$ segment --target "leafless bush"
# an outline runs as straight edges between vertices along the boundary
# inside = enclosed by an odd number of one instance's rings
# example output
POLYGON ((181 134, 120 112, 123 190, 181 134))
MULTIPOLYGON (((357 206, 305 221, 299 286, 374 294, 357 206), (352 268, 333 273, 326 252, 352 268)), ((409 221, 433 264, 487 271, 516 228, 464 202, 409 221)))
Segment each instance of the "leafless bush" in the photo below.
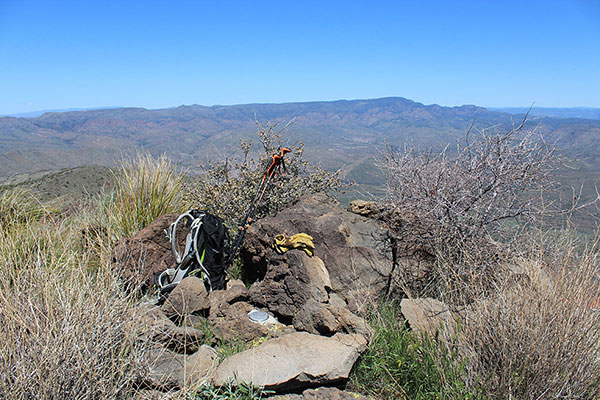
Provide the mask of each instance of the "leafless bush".
MULTIPOLYGON (((475 135, 469 131, 458 144, 456 153, 452 156, 447 148, 436 154, 429 152, 423 153, 411 148, 400 151, 389 149, 384 156, 382 166, 387 178, 387 220, 396 242, 407 248, 425 251, 438 259, 437 269, 448 267, 451 269, 432 274, 431 279, 451 280, 451 283, 480 284, 492 277, 498 248, 494 243, 501 241, 505 250, 509 232, 513 235, 535 219, 545 208, 537 195, 551 187, 550 173, 552 169, 553 149, 534 133, 522 130, 524 122, 507 133, 499 134, 484 130, 475 135)), ((439 288, 438 282, 428 286, 439 288)), ((450 291, 456 288, 446 287, 450 291)))
MULTIPOLYGON (((279 129, 277 124, 258 125, 257 135, 261 144, 257 157, 252 157, 253 151, 251 142, 245 140, 241 140, 241 159, 234 160, 227 159, 209 163, 204 167, 205 172, 185 189, 185 202, 204 209, 223 217, 231 228, 240 222, 252 199, 267 167, 272 162, 272 157, 283 146, 282 133, 284 129, 279 129)), ((257 209, 256 217, 258 218, 275 213, 284 206, 297 200, 304 194, 335 191, 342 186, 338 173, 331 173, 320 166, 309 163, 303 156, 304 148, 303 143, 299 141, 299 145, 293 146, 293 152, 285 158, 287 172, 283 175, 277 175, 272 181, 257 209)))
POLYGON ((480 299, 467 309, 461 334, 463 347, 470 360, 467 364, 467 375, 474 383, 483 384, 493 399, 591 399, 600 396, 600 305, 599 257, 597 244, 578 254, 572 240, 557 240, 553 236, 550 245, 537 243, 538 249, 513 264, 512 271, 499 282, 495 292, 488 297, 480 299))

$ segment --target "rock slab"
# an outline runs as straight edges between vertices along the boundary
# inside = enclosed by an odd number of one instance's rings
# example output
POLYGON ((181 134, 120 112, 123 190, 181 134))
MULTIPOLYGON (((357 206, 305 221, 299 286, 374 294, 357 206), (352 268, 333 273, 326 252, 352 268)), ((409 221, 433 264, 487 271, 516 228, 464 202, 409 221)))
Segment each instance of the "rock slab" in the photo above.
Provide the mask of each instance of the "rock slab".
POLYGON ((154 281, 154 274, 161 272, 172 266, 175 262, 172 252, 170 243, 164 232, 179 215, 175 213, 171 213, 163 215, 131 237, 123 239, 116 244, 112 259, 113 263, 113 268, 127 280, 131 280, 135 283, 139 282, 146 286, 151 286, 154 281))
POLYGON ((298 332, 269 340, 257 347, 234 355, 223 361, 216 371, 214 381, 215 385, 223 385, 229 380, 237 382, 245 382, 271 389, 280 391, 293 390, 313 386, 337 383, 347 379, 352 368, 359 356, 366 347, 367 341, 363 336, 355 334, 338 334, 331 338, 319 336, 303 332, 298 332))
POLYGON ((249 291, 249 296, 252 303, 265 307, 284 319, 293 318, 305 302, 311 299, 320 303, 328 301, 329 297, 328 293, 331 288, 331 284, 328 272, 322 260, 317 256, 310 257, 298 250, 292 250, 283 255, 274 254, 267 262, 267 269, 264 279, 254 283, 249 291))
POLYGON ((180 319, 187 315, 192 315, 198 313, 207 313, 210 307, 210 303, 207 290, 202 279, 195 277, 186 277, 174 288, 165 301, 165 303, 161 306, 161 310, 170 318, 175 319, 180 319))
POLYGON ((271 400, 370 400, 366 396, 351 392, 343 391, 337 388, 331 387, 320 387, 322 388, 308 389, 301 394, 290 394, 274 396, 269 398, 271 400))

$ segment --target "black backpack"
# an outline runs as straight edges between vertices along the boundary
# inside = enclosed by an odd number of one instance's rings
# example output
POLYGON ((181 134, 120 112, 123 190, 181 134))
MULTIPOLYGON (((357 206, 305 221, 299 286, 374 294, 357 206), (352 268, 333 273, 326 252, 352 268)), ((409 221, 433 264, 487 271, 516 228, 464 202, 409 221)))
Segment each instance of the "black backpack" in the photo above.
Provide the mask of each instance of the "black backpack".
POLYGON ((229 232, 222 218, 203 211, 193 209, 179 216, 165 232, 171 244, 176 263, 175 267, 155 275, 155 284, 160 289, 161 297, 166 297, 175 286, 187 276, 197 276, 204 280, 207 291, 225 289, 227 268, 228 268, 230 243, 229 232), (177 231, 183 222, 189 231, 186 237, 184 251, 180 254, 178 247, 177 231))

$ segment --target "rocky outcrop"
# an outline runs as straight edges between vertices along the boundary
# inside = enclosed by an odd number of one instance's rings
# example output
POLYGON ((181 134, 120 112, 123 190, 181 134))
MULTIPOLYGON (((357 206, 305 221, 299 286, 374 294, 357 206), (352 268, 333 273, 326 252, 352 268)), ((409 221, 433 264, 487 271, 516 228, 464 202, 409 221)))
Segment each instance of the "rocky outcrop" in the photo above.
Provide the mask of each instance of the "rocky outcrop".
POLYGON ((281 255, 273 253, 266 263, 266 272, 262 280, 255 282, 249 290, 249 297, 253 303, 267 308, 281 317, 288 319, 293 318, 306 301, 313 300, 320 302, 327 302, 329 298, 328 291, 332 289, 328 272, 322 260, 317 256, 310 257, 298 250, 293 250, 281 255))
MULTIPOLYGON (((262 219, 249 228, 241 253, 249 275, 258 280, 263 279, 274 266, 272 261, 276 255, 271 247, 275 234, 292 235, 301 232, 306 233, 313 237, 316 250, 314 254, 323 261, 330 276, 332 290, 348 301, 352 297, 359 298, 370 295, 377 295, 386 289, 392 267, 392 261, 385 253, 385 245, 386 229, 374 220, 342 209, 322 195, 311 195, 303 198, 296 204, 280 212, 276 216, 262 219)), ((286 265, 282 260, 281 265, 286 265)))
MULTIPOLYGON (((229 281, 226 290, 216 290, 208 293, 202 280, 195 277, 187 277, 173 290, 161 306, 143 309, 150 336, 158 347, 149 354, 151 360, 150 389, 175 390, 209 381, 218 386, 232 379, 282 392, 304 390, 298 399, 344 399, 359 396, 333 388, 309 389, 325 385, 339 385, 345 383, 354 364, 374 333, 368 323, 356 312, 365 299, 373 299, 385 291, 389 283, 393 262, 384 252, 385 228, 372 218, 373 210, 366 204, 353 210, 369 217, 343 210, 320 196, 309 196, 272 218, 266 218, 250 228, 242 251, 245 273, 253 282, 248 289, 241 281, 229 281), (292 235, 302 232, 313 236, 317 254, 311 257, 296 248, 279 255, 273 251, 272 244, 276 234, 292 235), (224 359, 220 365, 215 348, 229 349, 231 345, 250 349, 224 359), (258 310, 267 314, 268 318, 251 318, 258 310)), ((133 254, 139 262, 127 264, 130 271, 141 266, 140 273, 147 278, 171 266, 172 259, 170 246, 162 231, 176 218, 175 214, 161 218, 143 231, 119 244, 119 254, 133 254)), ((115 263, 128 259, 115 256, 115 263)))
POLYGON ((314 385, 320 385, 336 383, 347 379, 354 363, 367 345, 366 339, 360 335, 349 335, 339 334, 331 338, 309 334, 304 332, 300 332, 269 340, 257 347, 232 356, 223 361, 214 374, 214 384, 221 385, 230 380, 237 382, 246 382, 258 386, 279 390, 289 390, 314 385))
POLYGON ((171 246, 164 232, 177 217, 179 214, 171 214, 163 215, 146 227, 131 237, 120 240, 116 245, 113 255, 113 265, 116 273, 129 282, 140 283, 147 287, 153 284, 154 274, 161 272, 173 265, 175 261, 171 250, 171 246))

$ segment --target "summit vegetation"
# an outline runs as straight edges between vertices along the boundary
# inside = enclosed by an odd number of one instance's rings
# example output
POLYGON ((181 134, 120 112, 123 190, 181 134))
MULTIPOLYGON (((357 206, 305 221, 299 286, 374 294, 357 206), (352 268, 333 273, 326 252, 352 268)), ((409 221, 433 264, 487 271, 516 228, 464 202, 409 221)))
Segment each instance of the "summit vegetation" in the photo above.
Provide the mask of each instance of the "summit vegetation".
MULTIPOLYGON (((566 208, 560 202, 546 203, 545 193, 555 191, 557 160, 554 148, 524 124, 507 129, 473 130, 459 141, 457 148, 424 152, 391 144, 372 167, 382 172, 381 197, 370 199, 379 213, 373 217, 386 228, 387 240, 383 243, 397 273, 389 275, 398 290, 364 299, 358 312, 369 321, 374 335, 352 373, 347 389, 379 399, 591 399, 600 397, 600 293, 598 236, 581 236, 573 231, 546 225, 546 216, 567 215, 584 204, 578 198, 566 208), (398 304, 402 298, 434 298, 446 304, 453 315, 452 324, 441 323, 432 333, 419 332, 409 325, 398 304), (422 272, 416 281, 400 261, 423 255, 432 260, 432 268, 422 272)), ((196 174, 188 175, 167 155, 159 157, 140 153, 121 162, 109 174, 103 190, 61 202, 45 201, 18 184, 0 188, 0 397, 10 399, 32 398, 133 399, 146 394, 150 370, 144 356, 152 346, 152 336, 140 325, 139 304, 149 294, 126 288, 114 268, 113 253, 117 240, 131 236, 163 214, 198 207, 225 216, 230 227, 239 222, 272 153, 287 142, 278 126, 259 126, 258 142, 240 141, 234 156, 208 160, 196 174)), ((306 158, 311 148, 296 144, 285 175, 277 177, 258 214, 260 218, 275 214, 308 193, 326 193, 332 196, 344 189, 343 171, 333 172, 306 158)), ((216 387, 206 384, 200 387, 187 387, 171 396, 190 399, 217 398, 261 399, 272 393, 246 385, 216 387)), ((90 121, 64 120, 49 114, 36 121, 72 133, 86 124, 98 123, 109 113, 120 112, 124 120, 144 117, 148 110, 98 110, 90 121)), ((353 156, 321 140, 319 158, 326 153, 337 163, 353 156)), ((128 127, 106 128, 106 137, 135 141, 128 127)), ((473 118, 467 109, 419 108, 430 115, 464 112, 464 121, 473 118)), ((342 140, 351 148, 371 145, 368 133, 360 145, 357 137, 342 140)), ((381 114, 388 107, 401 107, 403 100, 380 100, 381 114)), ((339 104, 305 105, 307 119, 314 107, 336 108, 339 104)), ((396 124, 383 116, 370 129, 374 132, 385 123, 396 124)), ((181 108, 178 118, 191 118, 193 109, 181 108)), ((212 108, 202 113, 232 113, 237 110, 212 108)), ((162 123, 178 125, 162 109, 162 123)), ((84 136, 66 136, 60 140, 85 141, 84 136)), ((369 104, 352 103, 356 110, 369 104)), ((16 125, 32 121, 9 120, 16 125)), ((159 134, 147 136, 150 143, 157 138, 159 134)))

